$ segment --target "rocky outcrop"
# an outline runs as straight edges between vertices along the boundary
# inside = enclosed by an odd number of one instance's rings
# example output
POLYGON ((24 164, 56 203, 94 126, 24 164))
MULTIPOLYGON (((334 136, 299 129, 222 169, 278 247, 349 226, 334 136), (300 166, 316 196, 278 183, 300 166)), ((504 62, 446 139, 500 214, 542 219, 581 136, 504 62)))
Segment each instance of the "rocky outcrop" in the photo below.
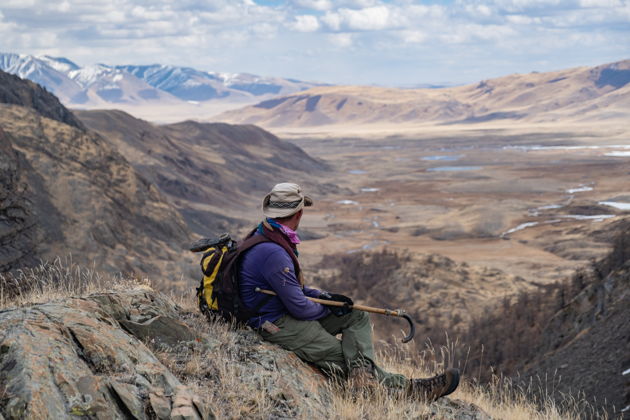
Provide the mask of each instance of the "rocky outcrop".
POLYGON ((174 343, 180 340, 194 340, 194 335, 179 321, 173 305, 162 297, 142 290, 127 293, 95 295, 87 299, 77 298, 61 303, 49 303, 0 313, 0 412, 6 419, 37 418, 61 419, 82 416, 99 419, 122 418, 166 418, 194 419, 212 417, 211 411, 158 360, 149 348, 132 333, 125 332, 124 325, 144 325, 145 330, 151 331, 151 320, 162 317, 161 326, 153 330, 156 334, 172 330, 177 331, 178 336, 169 335, 167 339, 174 343))
MULTIPOLYGON (((0 419, 69 419, 77 417, 95 419, 199 419, 222 418, 335 418, 344 417, 330 383, 317 371, 300 361, 294 354, 262 341, 256 333, 247 329, 232 330, 222 323, 208 323, 198 316, 187 313, 165 296, 145 287, 138 287, 130 290, 101 293, 19 308, 0 311, 0 419)), ((446 398, 421 410, 425 418, 490 419, 487 415, 470 403, 446 398)), ((375 418, 371 412, 364 418, 375 418)))
MULTIPOLYGON (((205 396, 196 394, 191 387, 184 385, 153 353, 161 353, 165 358, 185 362, 193 352, 212 353, 213 358, 226 357, 226 351, 235 352, 243 395, 257 392, 261 386, 267 387, 269 400, 276 401, 276 417, 327 418, 325 380, 321 375, 302 363, 292 354, 262 343, 253 331, 238 331, 225 336, 237 342, 234 347, 226 349, 228 344, 200 331, 195 331, 180 320, 180 309, 167 298, 149 289, 140 288, 131 291, 100 294, 0 312, 0 418, 12 419, 31 418, 63 419, 78 416, 101 419, 120 418, 198 419, 214 418, 205 396), (298 399, 304 394, 308 395, 307 402, 289 409, 285 400, 298 399)), ((207 382, 221 379, 217 376, 206 378, 207 382)), ((211 367, 214 361, 210 357, 206 363, 211 367)))
MULTIPOLYGON (((37 256, 37 244, 40 233, 37 229, 32 209, 32 203, 26 190, 24 180, 26 163, 14 149, 10 138, 0 127, 0 272, 9 271, 21 266, 32 264, 37 256)), ((8 286, 0 284, 0 288, 8 286)))

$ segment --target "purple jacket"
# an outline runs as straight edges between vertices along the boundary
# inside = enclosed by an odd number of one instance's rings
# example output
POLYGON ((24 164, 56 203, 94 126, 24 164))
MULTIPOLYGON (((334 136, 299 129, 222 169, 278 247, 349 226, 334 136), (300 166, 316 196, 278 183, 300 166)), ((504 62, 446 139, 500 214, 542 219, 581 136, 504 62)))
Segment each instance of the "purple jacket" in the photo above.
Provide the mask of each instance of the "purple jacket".
POLYGON ((305 297, 319 297, 321 291, 311 288, 301 287, 296 277, 292 259, 280 245, 272 242, 264 242, 253 247, 242 256, 240 267, 240 292, 242 301, 248 308, 253 309, 269 296, 255 291, 256 287, 275 291, 278 296, 273 296, 259 309, 260 315, 249 320, 248 324, 254 328, 258 328, 266 321, 274 322, 286 314, 300 320, 314 320, 322 318, 331 312, 324 306, 309 300, 305 297))

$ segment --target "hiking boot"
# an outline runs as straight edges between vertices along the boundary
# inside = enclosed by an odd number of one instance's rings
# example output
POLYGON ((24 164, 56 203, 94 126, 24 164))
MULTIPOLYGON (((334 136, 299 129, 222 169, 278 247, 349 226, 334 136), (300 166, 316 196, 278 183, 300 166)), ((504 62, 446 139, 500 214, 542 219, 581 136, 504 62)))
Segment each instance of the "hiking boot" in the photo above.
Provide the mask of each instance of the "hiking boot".
POLYGON ((459 370, 452 368, 448 368, 444 373, 430 378, 422 379, 412 379, 408 388, 408 393, 411 397, 423 400, 427 402, 432 402, 455 391, 459 383, 459 370))
POLYGON ((354 393, 363 393, 367 395, 374 391, 378 384, 375 376, 373 370, 372 366, 365 366, 351 369, 348 375, 348 384, 349 388, 353 390, 354 393))

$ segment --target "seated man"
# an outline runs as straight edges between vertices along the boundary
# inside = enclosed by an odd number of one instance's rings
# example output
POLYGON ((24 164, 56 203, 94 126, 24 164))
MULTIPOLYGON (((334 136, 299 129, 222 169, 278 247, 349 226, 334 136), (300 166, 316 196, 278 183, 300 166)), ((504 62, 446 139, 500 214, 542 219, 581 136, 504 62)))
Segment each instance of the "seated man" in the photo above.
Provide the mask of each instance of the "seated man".
POLYGON ((307 196, 303 195, 299 186, 291 183, 283 183, 275 185, 271 192, 264 197, 262 209, 265 217, 253 234, 264 236, 269 240, 254 246, 243 254, 239 271, 241 300, 248 308, 257 308, 258 315, 248 320, 248 324, 259 331, 264 339, 296 353, 300 358, 317 366, 329 375, 346 378, 356 387, 373 387, 377 382, 388 388, 401 390, 426 401, 432 401, 454 391, 459 383, 459 372, 455 369, 447 369, 443 374, 427 379, 408 379, 402 375, 387 372, 375 364, 371 327, 367 313, 344 307, 329 307, 310 301, 307 297, 341 301, 352 305, 352 300, 346 296, 324 292, 305 286, 297 257, 298 253, 296 246, 300 241, 296 233, 305 206, 312 206, 312 200, 307 196), (273 290, 278 296, 271 296, 256 292, 256 288, 273 290), (335 337, 339 333, 343 334, 341 340, 335 337))

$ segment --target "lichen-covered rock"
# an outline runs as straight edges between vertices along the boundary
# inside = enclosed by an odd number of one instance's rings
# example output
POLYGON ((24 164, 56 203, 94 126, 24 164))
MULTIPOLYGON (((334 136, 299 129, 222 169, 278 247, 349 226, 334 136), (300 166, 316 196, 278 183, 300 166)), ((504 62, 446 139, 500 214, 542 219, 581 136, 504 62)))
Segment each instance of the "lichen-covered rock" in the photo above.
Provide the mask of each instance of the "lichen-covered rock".
MULTIPOLYGON (((194 397, 182 384, 155 356, 148 346, 120 326, 120 322, 128 322, 131 318, 140 321, 149 314, 157 314, 164 319, 174 314, 174 305, 156 294, 144 289, 82 298, 77 298, 0 312, 0 414, 7 419, 60 419, 82 416, 99 419, 124 418, 150 419, 153 412, 160 418, 200 419, 213 417, 198 397, 194 397), (146 308, 143 314, 137 308, 146 308)), ((191 331, 187 331, 185 337, 195 337, 191 331)), ((180 322, 179 329, 187 328, 180 322)))

